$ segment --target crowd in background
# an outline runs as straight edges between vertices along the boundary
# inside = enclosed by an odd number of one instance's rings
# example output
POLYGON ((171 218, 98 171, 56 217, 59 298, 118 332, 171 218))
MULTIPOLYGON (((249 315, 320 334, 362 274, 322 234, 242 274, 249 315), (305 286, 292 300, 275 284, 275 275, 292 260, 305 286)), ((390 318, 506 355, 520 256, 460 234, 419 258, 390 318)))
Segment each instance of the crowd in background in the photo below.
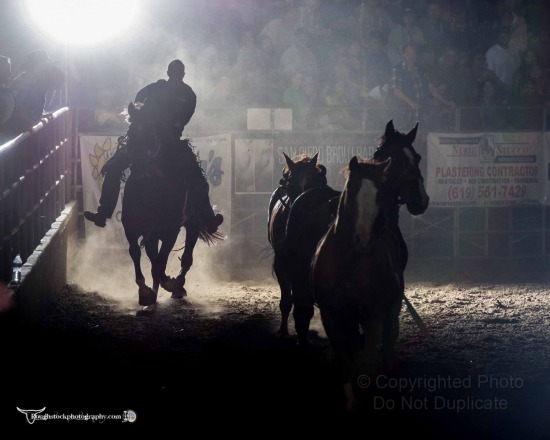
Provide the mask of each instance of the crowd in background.
POLYGON ((475 1, 461 0, 394 1, 372 0, 300 0, 280 3, 276 16, 262 21, 258 1, 227 3, 227 26, 220 26, 211 33, 209 43, 196 53, 194 58, 203 106, 211 107, 243 106, 248 107, 293 107, 296 128, 311 129, 323 128, 352 129, 364 127, 365 117, 371 119, 375 115, 386 117, 380 110, 384 108, 407 124, 420 120, 448 127, 455 122, 455 108, 477 107, 475 112, 463 111, 463 119, 472 129, 529 123, 536 115, 519 116, 500 111, 494 107, 520 107, 526 109, 540 107, 550 99, 549 72, 542 55, 541 32, 536 23, 532 25, 524 11, 528 9, 521 0, 475 1), (363 109, 376 109, 366 115, 363 109), (311 110, 324 106, 322 111, 311 110))
POLYGON ((262 1, 225 1, 224 17, 210 33, 208 42, 196 49, 192 60, 197 72, 199 95, 204 107, 293 107, 295 127, 305 129, 364 129, 365 119, 387 118, 382 108, 406 124, 419 120, 450 127, 455 121, 455 109, 476 107, 476 111, 462 111, 463 123, 474 129, 542 121, 538 114, 529 114, 528 108, 540 107, 550 99, 549 75, 541 44, 542 31, 529 13, 528 3, 520 0, 477 1, 459 0, 393 1, 373 0, 298 0, 290 2, 281 2, 270 10, 272 16, 262 15, 262 1), (520 107, 525 109, 523 117, 494 107, 520 107), (367 113, 363 109, 376 109, 367 113))
MULTIPOLYGON (((71 78, 73 105, 97 107, 96 124, 106 126, 119 120, 118 112, 140 87, 139 81, 149 64, 160 62, 160 54, 185 48, 185 57, 179 56, 193 73, 191 85, 198 95, 197 113, 215 114, 214 109, 238 109, 256 107, 292 107, 294 128, 306 130, 346 130, 365 129, 370 123, 377 128, 390 116, 407 126, 418 120, 447 129, 454 127, 459 108, 462 124, 470 129, 529 128, 541 125, 543 104, 550 101, 550 78, 543 38, 544 15, 541 1, 533 0, 211 0, 207 2, 182 2, 179 10, 157 8, 163 24, 157 31, 171 32, 172 39, 162 38, 153 50, 130 51, 141 65, 112 65, 94 77, 94 87, 86 83, 84 71, 71 78), (503 111, 512 107, 523 111, 503 111)), ((144 83, 159 78, 145 78, 144 83)))

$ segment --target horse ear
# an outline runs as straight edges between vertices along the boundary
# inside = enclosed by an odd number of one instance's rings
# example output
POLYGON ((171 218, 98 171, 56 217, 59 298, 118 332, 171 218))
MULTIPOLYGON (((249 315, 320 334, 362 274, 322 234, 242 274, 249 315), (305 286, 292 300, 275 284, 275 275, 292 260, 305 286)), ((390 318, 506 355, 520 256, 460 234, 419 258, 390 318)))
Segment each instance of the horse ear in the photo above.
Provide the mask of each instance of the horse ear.
POLYGON ((393 124, 393 120, 392 119, 387 123, 385 131, 385 135, 383 135, 387 138, 390 137, 395 133, 395 129, 393 124))
POLYGON ((288 156, 283 152, 284 157, 287 165, 288 169, 292 171, 293 168, 295 164, 289 156, 288 156))
POLYGON ((135 107, 133 102, 130 102, 128 105, 128 113, 131 117, 135 112, 135 107))
POLYGON ((350 171, 352 171, 358 167, 358 161, 357 156, 353 156, 350 161, 348 166, 350 171))
POLYGON ((415 126, 406 136, 408 143, 411 144, 413 143, 416 137, 418 128, 418 121, 415 126))
POLYGON ((320 152, 317 152, 310 161, 310 165, 311 163, 314 167, 316 166, 319 153, 320 152))
POLYGON ((321 175, 325 176, 326 175, 326 171, 327 171, 325 166, 323 165, 319 165, 319 167, 321 171, 321 175))

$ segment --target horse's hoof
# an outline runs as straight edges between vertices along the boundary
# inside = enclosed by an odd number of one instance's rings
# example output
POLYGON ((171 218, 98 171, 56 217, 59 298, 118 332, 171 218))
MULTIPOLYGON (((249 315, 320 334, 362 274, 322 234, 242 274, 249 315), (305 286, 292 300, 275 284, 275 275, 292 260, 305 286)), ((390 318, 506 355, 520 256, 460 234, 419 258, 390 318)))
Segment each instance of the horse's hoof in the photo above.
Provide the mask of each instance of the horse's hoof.
POLYGON ((146 286, 144 287, 140 287, 139 290, 138 294, 139 298, 139 302, 138 302, 140 306, 151 306, 151 305, 156 303, 157 299, 157 292, 156 292, 152 289, 146 286))
POLYGON ((283 329, 281 328, 277 331, 276 336, 279 338, 284 339, 288 339, 290 335, 289 334, 288 329, 283 329))
POLYGON ((164 289, 169 292, 174 292, 179 289, 178 288, 178 284, 179 284, 175 278, 169 277, 162 281, 161 280, 160 286, 164 289))
POLYGON ((148 306, 144 306, 141 310, 137 311, 136 314, 137 317, 144 316, 150 316, 156 312, 157 308, 157 303, 155 303, 153 304, 148 306))
POLYGON ((178 289, 173 292, 171 296, 171 298, 178 299, 180 299, 188 295, 185 288, 181 287, 181 289, 178 289))

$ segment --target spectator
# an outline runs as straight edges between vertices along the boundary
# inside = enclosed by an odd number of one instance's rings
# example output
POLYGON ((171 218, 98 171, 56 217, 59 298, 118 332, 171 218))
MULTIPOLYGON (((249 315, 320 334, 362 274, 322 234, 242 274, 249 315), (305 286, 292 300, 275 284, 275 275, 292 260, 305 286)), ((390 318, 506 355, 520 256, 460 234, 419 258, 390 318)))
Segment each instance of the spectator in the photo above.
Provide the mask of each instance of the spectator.
POLYGON ((223 30, 218 30, 212 33, 210 44, 201 52, 197 56, 196 64, 197 74, 204 82, 202 85, 206 93, 209 88, 216 83, 218 78, 228 72, 232 68, 227 49, 227 43, 224 32, 223 30))
POLYGON ((217 82, 207 93, 204 98, 204 107, 215 109, 226 108, 230 108, 244 104, 241 94, 235 93, 235 82, 232 76, 226 74, 221 76, 220 77, 217 82))
POLYGON ((386 53, 383 48, 383 40, 382 35, 376 32, 371 32, 366 40, 365 61, 365 69, 366 85, 370 91, 371 90, 377 87, 381 88, 388 83, 391 74, 392 66, 390 61, 386 53))
POLYGON ((538 61, 534 61, 534 62, 530 64, 527 77, 524 83, 530 83, 534 84, 536 96, 542 99, 544 99, 549 86, 548 72, 540 65, 538 61))
POLYGON ((436 0, 432 0, 428 4, 425 10, 425 14, 420 18, 418 24, 423 33, 426 43, 422 56, 422 63, 426 68, 429 66, 435 66, 436 61, 439 56, 442 49, 446 43, 447 39, 446 27, 442 19, 442 8, 440 2, 436 0))
POLYGON ((343 38, 346 39, 353 39, 361 37, 360 36, 358 16, 357 12, 359 11, 356 0, 333 0, 329 1, 323 1, 320 6, 320 11, 321 19, 330 29, 333 36, 337 39, 343 38))
POLYGON ((9 131, 14 132, 19 132, 28 130, 39 121, 45 115, 46 99, 48 93, 53 91, 62 87, 65 76, 61 68, 53 61, 48 56, 46 50, 37 50, 28 54, 27 59, 23 67, 24 71, 12 80, 9 86, 15 97, 15 108, 12 117, 6 124, 9 131))
POLYGON ((285 106, 292 108, 293 112, 293 122, 296 129, 305 129, 305 115, 304 108, 308 107, 309 103, 308 97, 304 91, 303 87, 304 75, 302 71, 298 70, 293 73, 291 80, 291 84, 284 92, 282 101, 285 106))
POLYGON ((413 8, 405 8, 403 11, 400 23, 395 24, 389 35, 387 47, 386 51, 393 67, 402 61, 403 49, 404 44, 411 41, 415 43, 420 51, 426 43, 422 31, 416 24, 415 14, 413 8))
POLYGON ((257 0, 227 0, 228 10, 233 10, 237 12, 239 16, 241 21, 245 27, 253 30, 255 35, 258 33, 261 20, 261 8, 257 0))
POLYGON ((510 37, 510 33, 509 28, 503 27, 498 30, 496 37, 496 43, 487 50, 486 55, 488 69, 493 72, 498 80, 498 86, 505 94, 511 92, 513 86, 514 76, 520 67, 521 61, 519 53, 517 49, 509 45, 510 37))
POLYGON ((295 33, 295 39, 293 45, 284 51, 281 56, 281 71, 289 81, 293 76, 295 72, 300 71, 305 75, 308 76, 316 77, 318 72, 318 64, 315 56, 308 46, 308 36, 304 28, 298 28, 295 33))
POLYGON ((462 105, 466 104, 467 90, 466 88, 465 73, 459 63, 459 53, 455 47, 451 46, 447 46, 443 51, 442 55, 436 67, 436 77, 435 81, 440 88, 440 92, 446 100, 462 105))
POLYGON ((490 80, 496 81, 496 78, 493 72, 488 70, 486 61, 485 52, 481 51, 477 51, 472 57, 468 67, 465 72, 465 85, 466 95, 464 99, 464 105, 477 105, 480 99, 482 88, 485 81, 490 80))
POLYGON ((394 24, 388 13, 380 4, 380 0, 365 0, 362 4, 360 12, 360 26, 362 41, 365 41, 367 36, 372 32, 377 32, 382 36, 384 44, 386 44, 389 34, 394 24))
POLYGON ((305 77, 303 83, 302 88, 307 98, 307 102, 306 107, 302 109, 305 127, 306 129, 311 130, 320 128, 319 120, 321 115, 319 107, 322 106, 322 99, 320 95, 318 81, 311 77, 305 77))
POLYGON ((301 0, 297 10, 297 26, 304 29, 310 39, 315 39, 328 34, 327 28, 324 24, 320 12, 320 0, 301 0))
POLYGON ((265 75, 269 76, 272 81, 279 83, 280 77, 279 67, 280 59, 276 54, 276 50, 270 37, 266 35, 260 35, 258 38, 258 42, 260 54, 260 59, 259 61, 260 65, 260 69, 265 75))
POLYGON ((349 70, 350 76, 353 82, 359 85, 366 86, 365 70, 365 52, 363 47, 361 43, 358 39, 352 39, 349 43, 346 53, 345 62, 349 70))
POLYGON ((331 130, 347 130, 360 129, 361 114, 355 109, 350 109, 350 105, 351 105, 346 96, 345 83, 342 81, 334 81, 324 88, 324 103, 327 107, 328 128, 331 130))
POLYGON ((527 50, 527 34, 528 36, 527 24, 523 16, 519 15, 516 6, 516 2, 513 0, 500 0, 497 5, 497 20, 495 24, 496 29, 503 27, 508 27, 510 30, 510 35, 509 46, 517 49, 520 53, 527 50))
MULTIPOLYGON (((333 85, 338 83, 338 99, 345 103, 344 105, 355 107, 362 106, 365 102, 368 90, 360 84, 354 81, 357 79, 352 77, 345 59, 341 59, 333 68, 333 73, 331 83, 326 86, 323 92, 323 95, 326 103, 328 94, 333 93, 335 89, 334 89, 333 85)), ((337 105, 333 103, 332 105, 337 105)))
POLYGON ((247 72, 251 70, 258 70, 261 68, 262 56, 256 41, 254 33, 249 29, 245 29, 241 35, 241 44, 237 51, 237 62, 233 67, 234 75, 238 77, 242 76, 247 72))
POLYGON ((435 106, 441 106, 450 108, 454 107, 454 103, 445 99, 440 93, 435 85, 431 83, 425 70, 418 63, 418 56, 415 44, 411 42, 406 44, 403 51, 403 62, 395 67, 393 71, 391 85, 395 106, 402 109, 400 117, 402 120, 399 125, 406 126, 413 124, 418 121, 423 121, 428 127, 434 114, 435 106))
POLYGON ((239 90, 241 97, 244 101, 245 105, 249 107, 276 107, 280 104, 281 98, 281 91, 278 84, 271 81, 268 75, 264 75, 263 72, 257 69, 250 69, 241 76, 239 77, 237 90, 239 90))
POLYGON ((519 68, 514 75, 514 89, 519 91, 521 86, 530 76, 529 72, 533 64, 540 64, 538 54, 533 50, 529 49, 521 54, 521 62, 519 68))
POLYGON ((263 28, 260 32, 259 36, 266 36, 270 38, 273 44, 277 58, 280 59, 281 54, 293 44, 295 31, 298 27, 294 8, 290 4, 284 6, 280 17, 270 20, 263 28))
POLYGON ((452 45, 460 51, 469 51, 474 41, 473 38, 475 34, 474 30, 470 27, 470 23, 466 19, 466 14, 462 11, 456 11, 449 18, 448 27, 447 25, 446 31, 448 44, 452 45))

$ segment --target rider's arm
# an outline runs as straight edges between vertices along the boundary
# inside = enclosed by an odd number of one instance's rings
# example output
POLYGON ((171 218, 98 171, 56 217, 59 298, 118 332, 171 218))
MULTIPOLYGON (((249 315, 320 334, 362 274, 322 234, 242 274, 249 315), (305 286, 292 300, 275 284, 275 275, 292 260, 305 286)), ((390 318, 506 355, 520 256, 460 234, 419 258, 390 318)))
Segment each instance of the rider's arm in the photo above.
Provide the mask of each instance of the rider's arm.
POLYGON ((193 90, 189 88, 186 93, 186 98, 185 96, 186 103, 184 113, 181 118, 181 122, 184 128, 191 119, 195 111, 197 102, 197 97, 193 90))

